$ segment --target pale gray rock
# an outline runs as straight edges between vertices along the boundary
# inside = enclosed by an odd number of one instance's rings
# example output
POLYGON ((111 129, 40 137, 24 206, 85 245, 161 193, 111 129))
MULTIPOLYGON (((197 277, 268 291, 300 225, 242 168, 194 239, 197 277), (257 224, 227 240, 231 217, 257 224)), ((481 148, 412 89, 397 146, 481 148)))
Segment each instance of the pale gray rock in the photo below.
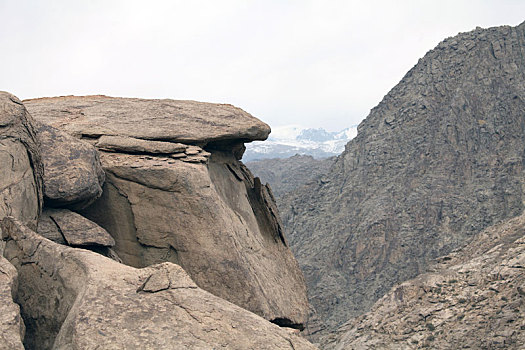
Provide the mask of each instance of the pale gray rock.
POLYGON ((472 242, 463 248, 439 259, 437 264, 432 267, 430 272, 396 286, 377 302, 368 313, 350 321, 338 330, 335 335, 326 340, 325 349, 418 349, 422 348, 441 349, 521 349, 525 348, 525 234, 525 216, 520 216, 498 225, 492 226, 475 236, 472 242))
POLYGON ((283 199, 280 207, 292 250, 303 268, 309 289, 310 300, 329 331, 349 319, 365 312, 393 286, 424 272, 434 258, 445 255, 469 242, 476 233, 491 225, 520 214, 524 208, 525 104, 525 23, 517 27, 480 28, 445 40, 425 55, 385 97, 359 126, 357 137, 348 143, 324 181, 312 184, 283 199))
POLYGON ((76 136, 93 137, 99 137, 104 135, 117 136, 124 136, 141 139, 178 142, 203 145, 213 142, 220 142, 226 140, 265 140, 270 132, 270 127, 239 108, 229 105, 165 99, 159 100, 149 100, 133 98, 115 98, 104 96, 88 96, 82 97, 66 96, 64 97, 44 98, 24 101, 25 105, 32 114, 38 115, 39 120, 76 136))
POLYGON ((315 347, 302 338, 255 315, 199 288, 179 265, 165 263, 139 269, 120 264, 88 251, 59 245, 39 236, 9 216, 1 222, 4 237, 7 241, 5 256, 18 268, 21 289, 25 293, 17 295, 27 322, 26 348, 38 349, 156 349, 315 349, 315 347))
POLYGON ((104 181, 104 173, 96 149, 90 144, 77 139, 51 126, 38 122, 36 125, 37 137, 39 141, 44 169, 44 197, 46 206, 80 208, 87 206, 102 194, 102 185, 104 181))
POLYGON ((14 96, 6 92, 0 92, 0 215, 0 219, 8 215, 16 217, 29 226, 36 229, 37 219, 42 207, 42 178, 43 170, 39 150, 32 119, 22 103, 14 96))
POLYGON ((283 235, 279 217, 271 193, 229 152, 213 151, 208 164, 183 162, 160 157, 149 157, 112 153, 101 153, 101 159, 108 176, 102 197, 91 206, 82 211, 83 215, 105 228, 116 240, 115 250, 125 264, 140 267, 168 261, 181 265, 201 288, 279 324, 301 328, 306 319, 308 307, 303 277, 283 235))
POLYGON ((13 301, 13 296, 18 288, 17 271, 7 260, 0 255, 0 350, 7 350, 24 349, 22 341, 23 341, 25 334, 25 326, 22 319, 19 306, 13 301))
POLYGON ((113 151, 125 153, 140 153, 163 154, 170 154, 184 152, 188 147, 187 145, 178 143, 159 141, 144 140, 131 137, 119 136, 111 136, 103 135, 97 140, 96 147, 102 150, 109 151, 113 151))

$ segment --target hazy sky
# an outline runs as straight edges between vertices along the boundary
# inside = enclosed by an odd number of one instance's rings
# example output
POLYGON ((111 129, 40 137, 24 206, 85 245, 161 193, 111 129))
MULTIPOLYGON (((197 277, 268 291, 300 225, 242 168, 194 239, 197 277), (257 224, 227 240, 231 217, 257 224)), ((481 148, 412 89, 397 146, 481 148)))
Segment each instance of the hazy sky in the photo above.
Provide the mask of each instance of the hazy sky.
POLYGON ((471 1, 397 1, 269 1, 193 1, 113 1, 109 0, 75 1, 46 1, 0 0, 0 90, 8 90, 23 99, 42 96, 100 94, 135 97, 189 99, 201 101, 233 103, 273 126, 293 124, 337 130, 358 123, 426 52, 446 37, 476 28, 507 24, 516 25, 525 20, 525 0, 471 1))

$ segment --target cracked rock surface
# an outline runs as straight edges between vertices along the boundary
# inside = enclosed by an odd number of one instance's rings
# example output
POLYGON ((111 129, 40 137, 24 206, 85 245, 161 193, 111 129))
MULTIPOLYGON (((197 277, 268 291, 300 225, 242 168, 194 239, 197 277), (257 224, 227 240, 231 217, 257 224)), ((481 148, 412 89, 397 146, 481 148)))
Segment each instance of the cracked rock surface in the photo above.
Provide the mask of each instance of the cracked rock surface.
MULTIPOLYGON (((25 334, 25 326, 22 319, 19 306, 13 301, 13 297, 18 287, 17 272, 15 268, 0 254, 0 350, 19 350, 24 349, 22 342, 25 334)), ((0 248, 0 253, 3 252, 0 248)))
POLYGON ((36 228, 37 219, 42 207, 42 179, 43 169, 40 159, 39 147, 32 119, 23 104, 14 96, 6 92, 0 92, 0 219, 8 215, 16 217, 31 227, 36 228))
POLYGON ((140 269, 120 264, 92 252, 56 244, 36 234, 13 218, 7 217, 1 223, 3 236, 7 241, 5 255, 18 269, 20 285, 18 299, 27 322, 28 335, 25 345, 34 349, 204 349, 316 349, 310 343, 286 329, 277 326, 252 313, 200 289, 179 265, 164 263, 140 269))
POLYGON ((299 328, 305 321, 308 306, 304 281, 301 272, 286 243, 273 199, 265 186, 256 181, 246 168, 234 158, 231 153, 214 151, 208 163, 189 163, 165 157, 147 157, 103 152, 101 158, 107 173, 107 180, 103 196, 90 207, 82 211, 83 215, 102 226, 115 238, 116 244, 114 248, 124 263, 138 268, 167 261, 181 265, 200 287, 270 320, 285 319, 299 328))
POLYGON ((73 246, 92 246, 111 247, 115 245, 115 241, 108 232, 98 225, 79 214, 66 209, 56 209, 46 208, 43 212, 38 224, 38 233, 47 238, 58 243, 73 246))

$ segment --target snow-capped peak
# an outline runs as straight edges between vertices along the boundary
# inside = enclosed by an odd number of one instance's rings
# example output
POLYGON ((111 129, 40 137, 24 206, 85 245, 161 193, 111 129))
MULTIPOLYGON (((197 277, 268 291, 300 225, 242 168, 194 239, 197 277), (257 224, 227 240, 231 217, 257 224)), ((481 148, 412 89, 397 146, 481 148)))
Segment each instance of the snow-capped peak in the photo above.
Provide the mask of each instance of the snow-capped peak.
POLYGON ((284 158, 292 156, 296 154, 304 154, 311 155, 317 158, 327 157, 340 154, 343 150, 347 142, 357 135, 357 126, 352 126, 337 132, 329 132, 322 128, 305 128, 298 125, 287 125, 287 126, 272 127, 272 132, 267 141, 259 141, 247 144, 247 150, 242 160, 248 161, 257 159, 272 158, 284 158))

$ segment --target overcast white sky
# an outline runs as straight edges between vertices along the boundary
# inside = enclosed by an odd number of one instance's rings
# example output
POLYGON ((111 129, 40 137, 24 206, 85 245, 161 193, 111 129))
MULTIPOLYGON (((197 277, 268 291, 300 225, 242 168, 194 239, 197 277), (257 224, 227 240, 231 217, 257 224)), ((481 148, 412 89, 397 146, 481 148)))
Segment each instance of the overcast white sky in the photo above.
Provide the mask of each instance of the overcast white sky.
POLYGON ((23 99, 43 96, 100 94, 135 97, 187 99, 202 101, 233 103, 273 126, 293 124, 337 130, 359 123, 381 99, 425 53, 446 37, 476 28, 507 24, 516 25, 525 20, 525 0, 433 1, 305 1, 193 1, 114 1, 108 0, 76 1, 46 1, 0 0, 0 90, 6 90, 23 99))

